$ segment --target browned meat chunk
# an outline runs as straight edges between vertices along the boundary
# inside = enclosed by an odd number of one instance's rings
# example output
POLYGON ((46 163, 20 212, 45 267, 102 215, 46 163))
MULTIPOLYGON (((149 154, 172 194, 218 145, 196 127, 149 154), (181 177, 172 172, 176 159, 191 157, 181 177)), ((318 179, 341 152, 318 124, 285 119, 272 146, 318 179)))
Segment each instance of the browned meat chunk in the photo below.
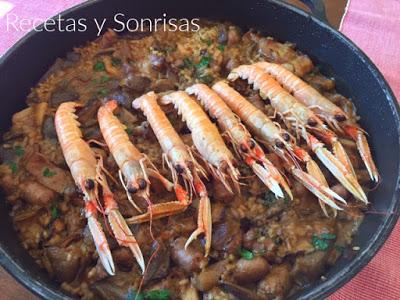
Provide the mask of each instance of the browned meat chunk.
POLYGON ((240 247, 242 243, 243 235, 242 231, 240 228, 240 223, 229 218, 228 220, 222 223, 215 225, 213 229, 212 246, 213 249, 227 251, 225 252, 231 253, 235 252, 240 247))
POLYGON ((245 283, 254 282, 259 280, 265 276, 269 272, 270 266, 266 260, 262 257, 256 257, 250 260, 243 259, 239 259, 236 264, 236 268, 234 274, 234 278, 240 283, 245 283))
POLYGON ((63 193, 66 189, 74 187, 74 184, 71 176, 69 172, 56 166, 45 159, 42 155, 38 154, 33 154, 29 159, 26 165, 26 170, 34 176, 36 180, 48 188, 53 190, 59 193, 63 193))
POLYGON ((272 267, 270 273, 263 279, 258 283, 257 292, 266 298, 283 299, 289 288, 291 283, 290 272, 290 267, 284 263, 283 265, 279 265, 272 267))
POLYGON ((129 271, 132 267, 134 263, 134 258, 132 253, 129 248, 125 247, 121 247, 112 251, 112 256, 116 265, 123 271, 129 271))
POLYGON ((317 278, 321 274, 324 269, 325 264, 327 257, 328 252, 322 251, 315 251, 315 252, 302 256, 297 257, 292 271, 293 275, 297 277, 305 277, 307 281, 313 280, 317 278))
POLYGON ((51 96, 50 102, 50 106, 55 108, 59 106, 61 103, 71 101, 78 101, 79 99, 79 94, 75 91, 71 89, 60 88, 56 88, 53 92, 51 96))
POLYGON ((198 271, 206 264, 207 260, 204 256, 203 250, 200 245, 196 242, 194 242, 185 249, 186 238, 178 238, 173 242, 172 247, 172 260, 183 269, 190 274, 191 272, 198 271))
POLYGON ((35 181, 29 180, 27 180, 19 185, 20 190, 21 189, 24 200, 32 204, 35 204, 41 206, 46 206, 52 202, 56 197, 56 193, 52 190, 39 183, 35 181))
POLYGON ((228 263, 229 262, 225 260, 216 263, 210 266, 205 269, 200 273, 196 275, 195 276, 193 281, 196 288, 201 291, 204 292, 209 290, 216 286, 221 276, 226 269, 226 267, 228 263))
POLYGON ((234 198, 234 194, 233 194, 227 190, 225 186, 220 182, 216 180, 214 180, 213 190, 212 192, 214 197, 220 201, 227 202, 228 202, 234 198))
POLYGON ((78 271, 80 263, 80 257, 82 254, 77 247, 72 247, 64 248, 54 247, 49 247, 46 252, 49 259, 51 263, 54 275, 59 282, 68 282, 72 281, 75 277, 78 271))
POLYGON ((123 79, 122 84, 126 86, 130 89, 135 92, 140 92, 138 93, 145 92, 151 84, 151 80, 147 77, 130 73, 125 77, 127 78, 123 79))

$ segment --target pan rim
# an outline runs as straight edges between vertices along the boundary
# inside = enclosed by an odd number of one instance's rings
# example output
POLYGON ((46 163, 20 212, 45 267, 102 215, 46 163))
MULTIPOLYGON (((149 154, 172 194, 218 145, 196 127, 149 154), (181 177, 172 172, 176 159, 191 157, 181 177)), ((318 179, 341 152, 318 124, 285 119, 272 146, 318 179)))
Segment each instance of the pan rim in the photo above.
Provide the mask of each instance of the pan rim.
MULTIPOLYGON (((357 257, 351 261, 337 273, 329 278, 325 281, 317 285, 310 291, 301 292, 295 297, 298 299, 320 299, 328 296, 348 282, 368 264, 387 240, 397 222, 399 215, 392 214, 384 220, 373 236, 369 245, 359 253, 357 257)), ((379 70, 367 55, 347 37, 340 32, 306 12, 289 4, 275 0, 267 0, 275 5, 292 11, 302 16, 310 19, 325 30, 332 34, 343 44, 350 48, 368 69, 376 80, 384 93, 395 119, 395 125, 399 139, 397 142, 400 144, 400 109, 399 104, 390 86, 379 70)), ((13 259, 0 243, 0 265, 13 277, 20 283, 35 294, 43 298, 54 299, 73 299, 60 290, 56 290, 49 285, 42 283, 31 276, 27 275, 15 259, 13 259)), ((38 33, 33 30, 26 34, 0 57, 0 69, 19 47, 27 42, 38 33)), ((397 213, 400 209, 400 161, 397 167, 398 172, 396 184, 391 201, 391 205, 388 209, 397 213)), ((91 0, 74 6, 56 15, 66 16, 71 13, 104 1, 105 0, 91 0)))

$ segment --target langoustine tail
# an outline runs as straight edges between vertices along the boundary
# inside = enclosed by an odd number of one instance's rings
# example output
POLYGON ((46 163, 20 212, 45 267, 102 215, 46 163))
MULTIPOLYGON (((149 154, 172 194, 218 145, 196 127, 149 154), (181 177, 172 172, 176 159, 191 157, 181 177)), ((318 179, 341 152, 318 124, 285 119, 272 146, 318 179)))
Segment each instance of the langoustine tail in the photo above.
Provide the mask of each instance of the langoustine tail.
POLYGON ((143 256, 139 246, 136 240, 128 226, 125 220, 119 211, 118 206, 104 176, 101 172, 101 170, 103 167, 101 158, 97 169, 98 172, 97 177, 97 181, 101 186, 103 190, 103 197, 106 215, 107 215, 110 226, 115 238, 120 246, 128 247, 131 251, 140 267, 143 273, 145 269, 145 265, 143 256))
POLYGON ((88 224, 88 227, 93 238, 94 243, 101 262, 104 268, 109 275, 115 275, 115 268, 113 260, 109 246, 105 235, 99 222, 96 217, 96 204, 94 204, 94 201, 87 201, 85 207, 85 212, 88 224))
POLYGON ((356 126, 352 125, 345 125, 344 128, 345 132, 356 142, 357 148, 370 176, 371 180, 375 182, 379 182, 379 174, 376 166, 374 162, 372 157, 370 148, 364 132, 356 126))

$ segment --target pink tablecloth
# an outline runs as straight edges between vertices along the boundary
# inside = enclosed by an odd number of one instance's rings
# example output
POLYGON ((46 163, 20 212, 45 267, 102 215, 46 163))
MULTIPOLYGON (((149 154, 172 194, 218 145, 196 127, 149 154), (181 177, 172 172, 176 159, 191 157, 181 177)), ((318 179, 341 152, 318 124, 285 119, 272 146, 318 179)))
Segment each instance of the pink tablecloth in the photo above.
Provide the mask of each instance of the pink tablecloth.
MULTIPOLYGON (((350 0, 347 13, 342 21, 341 31, 357 44, 372 60, 378 67, 388 81, 398 100, 400 100, 400 19, 399 15, 400 9, 400 0, 350 0)), ((341 289, 331 296, 329 300, 337 300, 341 299, 349 300, 376 299, 389 300, 400 299, 400 223, 398 223, 390 237, 380 251, 364 269, 360 273, 341 289)))
MULTIPOLYGON (((398 99, 400 99, 400 19, 399 15, 400 9, 400 0, 351 0, 341 28, 342 32, 352 39, 358 46, 362 48, 375 63, 389 82, 398 99)), ((376 299, 389 300, 400 299, 400 224, 398 224, 387 242, 370 263, 351 281, 329 298, 331 300, 348 299, 376 299)), ((0 0, 0 56, 20 38, 26 33, 11 27, 7 30, 6 23, 7 13, 16 15, 20 18, 46 18, 83 1, 77 0, 49 1, 43 0, 0 0)))

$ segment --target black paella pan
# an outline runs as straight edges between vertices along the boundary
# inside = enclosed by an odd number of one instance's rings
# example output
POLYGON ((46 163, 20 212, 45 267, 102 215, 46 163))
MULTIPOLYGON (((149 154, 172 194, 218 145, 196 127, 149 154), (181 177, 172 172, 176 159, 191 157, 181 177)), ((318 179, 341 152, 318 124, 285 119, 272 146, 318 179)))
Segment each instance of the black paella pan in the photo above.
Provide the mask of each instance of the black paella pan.
MULTIPOLYGON (((332 293, 348 281, 365 266, 376 253, 388 237, 398 218, 400 203, 400 183, 399 179, 400 161, 400 120, 398 103, 388 85, 380 73, 366 55, 344 36, 321 21, 293 7, 274 0, 249 0, 187 1, 179 0, 117 1, 90 1, 62 13, 63 18, 106 18, 111 21, 116 13, 123 13, 127 16, 137 18, 158 18, 167 12, 168 17, 204 18, 230 21, 244 28, 255 28, 279 40, 294 42, 302 52, 307 54, 321 67, 322 73, 335 78, 338 92, 353 100, 361 117, 361 125, 370 135, 369 140, 382 180, 378 188, 368 195, 375 213, 368 214, 354 239, 354 243, 361 248, 357 255, 350 260, 342 258, 326 275, 327 281, 317 282, 304 289, 296 298, 303 299, 321 299, 332 293)), ((96 38, 96 26, 88 26, 87 31, 71 33, 63 32, 31 32, 7 52, 0 60, 0 92, 1 96, 0 125, 1 133, 5 132, 10 126, 12 115, 24 107, 24 100, 30 88, 34 86, 55 59, 62 56, 74 47, 96 38)), ((35 293, 46 299, 64 299, 69 298, 35 263, 19 242, 12 227, 5 201, 0 201, 0 264, 18 280, 35 293)), ((319 1, 303 1, 311 5, 313 13, 322 13, 319 1)))

